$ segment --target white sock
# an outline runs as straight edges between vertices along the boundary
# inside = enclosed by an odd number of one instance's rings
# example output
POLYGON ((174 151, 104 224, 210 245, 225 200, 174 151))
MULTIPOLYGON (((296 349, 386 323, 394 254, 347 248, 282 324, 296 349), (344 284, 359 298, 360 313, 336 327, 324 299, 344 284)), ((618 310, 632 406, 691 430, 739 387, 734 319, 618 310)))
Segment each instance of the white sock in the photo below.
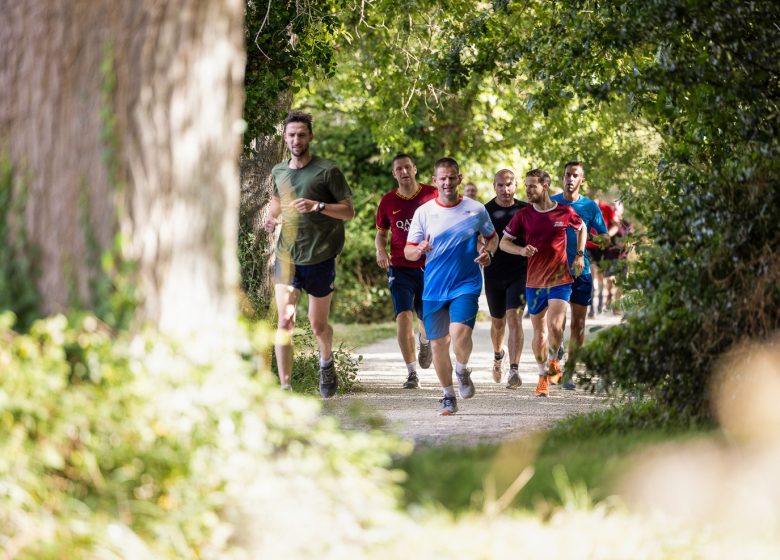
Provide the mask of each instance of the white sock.
POLYGON ((288 391, 292 391, 292 388, 290 384, 282 384, 281 387, 282 390, 288 391))
POLYGON ((416 372, 417 367, 417 363, 418 362, 415 361, 411 362, 406 364, 406 365, 408 373, 416 372))
POLYGON ((457 361, 455 362, 456 366, 455 369, 456 373, 460 374, 464 373, 467 368, 467 364, 463 364, 457 361))
POLYGON ((449 385, 451 386, 445 387, 443 389, 444 396, 449 397, 455 397, 455 393, 453 385, 449 385))
POLYGON ((323 359, 321 355, 320 356, 319 363, 320 361, 320 367, 323 368, 327 367, 332 364, 333 360, 333 354, 331 354, 330 358, 326 360, 323 359))
POLYGON ((545 374, 545 364, 541 362, 537 362, 538 372, 539 370, 539 375, 541 376, 545 374))
POLYGON ((425 345, 429 344, 430 341, 426 339, 425 340, 420 332, 418 335, 418 339, 421 345, 425 345))
POLYGON ((555 347, 554 350, 551 346, 549 349, 548 347, 548 360, 556 360, 559 347, 555 347))

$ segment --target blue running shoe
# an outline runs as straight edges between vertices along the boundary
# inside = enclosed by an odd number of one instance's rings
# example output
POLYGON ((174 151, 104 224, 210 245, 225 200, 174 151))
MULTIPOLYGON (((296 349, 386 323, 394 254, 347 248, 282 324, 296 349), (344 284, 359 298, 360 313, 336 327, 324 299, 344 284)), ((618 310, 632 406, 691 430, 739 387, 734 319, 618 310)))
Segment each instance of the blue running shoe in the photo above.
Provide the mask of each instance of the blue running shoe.
POLYGON ((453 415, 458 411, 457 400, 455 397, 444 396, 443 398, 438 401, 443 405, 437 411, 438 415, 444 416, 453 415))

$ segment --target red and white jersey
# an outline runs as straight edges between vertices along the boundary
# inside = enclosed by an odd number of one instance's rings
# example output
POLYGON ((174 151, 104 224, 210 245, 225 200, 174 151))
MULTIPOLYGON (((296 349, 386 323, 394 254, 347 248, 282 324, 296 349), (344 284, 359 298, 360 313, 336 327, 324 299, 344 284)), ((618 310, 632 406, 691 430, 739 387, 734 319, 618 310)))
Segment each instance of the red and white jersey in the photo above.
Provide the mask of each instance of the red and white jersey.
POLYGON ((508 238, 513 240, 520 236, 524 236, 527 245, 532 245, 538 252, 528 259, 528 266, 526 288, 543 288, 572 283, 574 279, 569 271, 567 260, 567 228, 578 229, 583 226, 582 220, 571 206, 556 203, 554 207, 544 211, 539 210, 533 205, 523 208, 516 213, 503 232, 508 238))
POLYGON ((437 196, 437 191, 435 187, 425 184, 418 183, 418 190, 409 198, 405 197, 399 193, 397 188, 385 194, 380 201, 376 215, 376 228, 384 231, 391 230, 391 243, 390 258, 392 266, 397 266, 417 268, 423 268, 426 260, 422 258, 418 261, 408 261, 404 255, 404 249, 413 215, 417 208, 437 196))

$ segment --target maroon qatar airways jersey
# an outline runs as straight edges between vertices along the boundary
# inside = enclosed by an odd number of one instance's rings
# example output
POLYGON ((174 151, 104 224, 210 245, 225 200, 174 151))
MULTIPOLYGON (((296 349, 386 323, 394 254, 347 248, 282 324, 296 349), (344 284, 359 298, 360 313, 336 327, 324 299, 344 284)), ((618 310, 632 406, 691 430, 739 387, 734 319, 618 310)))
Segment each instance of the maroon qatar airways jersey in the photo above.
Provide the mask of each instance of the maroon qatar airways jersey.
POLYGON ((425 261, 424 257, 417 261, 408 261, 404 255, 404 249, 413 215, 417 208, 437 196, 437 191, 435 187, 425 184, 418 183, 417 191, 409 198, 405 197, 399 193, 397 188, 385 194, 382 198, 377 209, 376 218, 376 228, 385 231, 390 230, 391 238, 390 260, 392 266, 419 268, 424 267, 425 261))

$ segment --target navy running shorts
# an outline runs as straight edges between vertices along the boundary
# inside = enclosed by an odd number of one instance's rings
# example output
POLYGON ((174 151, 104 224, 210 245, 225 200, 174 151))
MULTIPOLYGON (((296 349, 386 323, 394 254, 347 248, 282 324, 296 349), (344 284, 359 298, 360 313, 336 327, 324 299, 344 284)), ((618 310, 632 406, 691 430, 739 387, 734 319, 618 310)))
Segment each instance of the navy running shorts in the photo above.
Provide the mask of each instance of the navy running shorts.
POLYGON ((570 302, 576 304, 584 306, 589 306, 592 301, 593 282, 591 274, 582 274, 576 278, 572 286, 572 292, 570 298, 570 302))
POLYGON ((276 258, 274 278, 276 284, 289 285, 296 289, 302 290, 314 297, 324 297, 333 292, 336 274, 335 257, 325 261, 309 265, 299 265, 276 258))
POLYGON ((424 269, 420 268, 390 266, 387 273, 388 279, 388 286, 390 290, 395 318, 402 312, 414 310, 418 317, 422 319, 423 313, 423 306, 422 302, 424 269))

